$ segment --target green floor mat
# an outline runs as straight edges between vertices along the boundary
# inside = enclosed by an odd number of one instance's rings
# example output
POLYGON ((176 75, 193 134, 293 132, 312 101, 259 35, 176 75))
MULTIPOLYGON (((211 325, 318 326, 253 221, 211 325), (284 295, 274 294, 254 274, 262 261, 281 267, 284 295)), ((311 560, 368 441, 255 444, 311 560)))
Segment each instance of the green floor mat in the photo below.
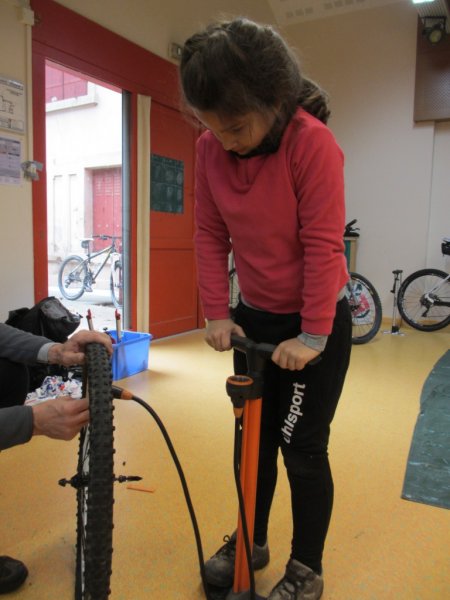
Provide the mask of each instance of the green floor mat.
POLYGON ((402 498, 444 508, 450 508, 450 349, 441 358, 435 365, 425 383, 422 391, 419 416, 415 427, 408 460, 402 494, 402 498))

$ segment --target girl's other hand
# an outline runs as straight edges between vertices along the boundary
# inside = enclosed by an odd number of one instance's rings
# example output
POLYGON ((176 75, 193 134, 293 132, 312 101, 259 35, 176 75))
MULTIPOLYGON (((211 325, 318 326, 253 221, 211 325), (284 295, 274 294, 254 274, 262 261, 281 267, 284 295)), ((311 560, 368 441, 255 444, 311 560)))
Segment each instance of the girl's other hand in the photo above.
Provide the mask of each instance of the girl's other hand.
POLYGON ((319 356, 320 352, 313 349, 305 345, 296 338, 292 338, 284 341, 278 345, 273 354, 272 357, 273 362, 283 369, 296 370, 302 370, 310 361, 319 356))

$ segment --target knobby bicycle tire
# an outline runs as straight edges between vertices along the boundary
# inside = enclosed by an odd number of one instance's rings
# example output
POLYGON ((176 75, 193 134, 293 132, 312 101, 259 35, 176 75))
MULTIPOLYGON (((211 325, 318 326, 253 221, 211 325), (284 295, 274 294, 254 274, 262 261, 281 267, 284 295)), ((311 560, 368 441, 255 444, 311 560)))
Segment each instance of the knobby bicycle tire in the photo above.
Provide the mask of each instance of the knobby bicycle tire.
POLYGON ((100 344, 94 343, 88 345, 86 351, 86 362, 84 370, 83 394, 89 396, 90 423, 80 432, 77 478, 79 484, 77 488, 77 536, 76 559, 75 600, 106 600, 110 593, 110 584, 112 557, 113 503, 114 468, 113 459, 113 407, 111 386, 112 380, 110 361, 106 349, 100 344))
POLYGON ((382 315, 382 305, 378 294, 372 283, 365 277, 355 272, 351 272, 349 281, 346 287, 346 296, 350 306, 352 317, 352 344, 361 344, 366 343, 373 339, 378 332, 381 325, 382 315))
POLYGON ((110 285, 110 291, 113 304, 116 308, 123 308, 123 272, 122 265, 120 260, 116 260, 111 268, 110 285))
POLYGON ((63 297, 69 300, 75 300, 80 298, 83 294, 85 290, 85 282, 87 275, 87 269, 85 259, 78 255, 70 255, 62 262, 58 274, 58 287, 63 297), (78 287, 69 288, 73 284, 78 285, 78 287), (73 262, 73 266, 69 265, 73 262), (71 293, 70 289, 74 290, 71 293), (65 271, 68 266, 67 272, 65 271))
POLYGON ((398 309, 403 319, 412 327, 420 331, 433 331, 441 329, 450 324, 450 309, 448 305, 450 301, 450 282, 445 280, 449 274, 437 269, 428 268, 414 272, 403 281, 398 294, 398 309), (436 301, 446 302, 447 306, 436 305, 436 301), (433 290, 437 285, 440 289, 433 290))

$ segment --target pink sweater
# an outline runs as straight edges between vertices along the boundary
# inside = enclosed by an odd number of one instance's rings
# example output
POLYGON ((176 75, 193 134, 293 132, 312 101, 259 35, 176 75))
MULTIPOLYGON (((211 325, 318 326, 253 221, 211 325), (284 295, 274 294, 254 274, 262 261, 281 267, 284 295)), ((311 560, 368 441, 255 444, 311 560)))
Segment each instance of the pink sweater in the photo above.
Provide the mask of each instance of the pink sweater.
POLYGON ((267 311, 280 314, 300 312, 302 319, 302 330, 307 334, 330 335, 338 294, 348 278, 343 241, 345 218, 343 170, 343 154, 329 129, 318 120, 299 108, 286 129, 277 152, 246 159, 239 158, 224 150, 219 141, 208 131, 200 136, 197 145, 196 186, 196 232, 195 237, 200 293, 205 316, 208 320, 228 318, 228 254, 232 244, 242 297, 249 305, 267 311))

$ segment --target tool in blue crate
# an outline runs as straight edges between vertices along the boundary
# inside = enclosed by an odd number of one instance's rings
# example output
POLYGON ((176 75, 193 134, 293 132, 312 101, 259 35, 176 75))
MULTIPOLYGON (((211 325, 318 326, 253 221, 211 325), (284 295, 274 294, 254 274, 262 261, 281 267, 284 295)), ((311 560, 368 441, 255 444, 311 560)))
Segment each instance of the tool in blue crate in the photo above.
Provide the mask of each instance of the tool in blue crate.
POLYGON ((117 340, 119 343, 122 339, 121 317, 120 313, 117 308, 115 311, 116 331, 117 336, 117 340))
POLYGON ((90 308, 89 310, 88 308, 86 318, 88 326, 88 329, 92 331, 93 330, 94 330, 92 315, 90 308))

